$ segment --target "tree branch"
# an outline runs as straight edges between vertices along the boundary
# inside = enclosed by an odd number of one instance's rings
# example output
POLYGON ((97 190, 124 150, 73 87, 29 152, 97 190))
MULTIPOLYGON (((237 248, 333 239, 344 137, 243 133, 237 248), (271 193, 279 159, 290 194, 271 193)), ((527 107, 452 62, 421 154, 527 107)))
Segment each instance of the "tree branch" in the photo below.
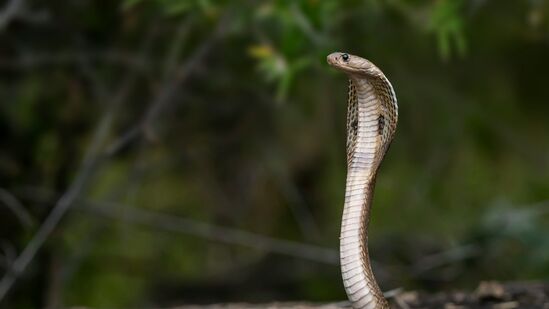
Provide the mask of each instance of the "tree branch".
MULTIPOLYGON (((110 202, 99 202, 82 199, 78 199, 79 206, 75 210, 86 212, 109 219, 122 221, 131 224, 143 225, 154 229, 194 236, 213 241, 252 248, 332 265, 338 265, 339 261, 337 250, 300 242, 287 240, 266 236, 251 232, 229 227, 224 227, 177 216, 134 207, 130 205, 110 202)), ((18 195, 23 198, 42 203, 55 199, 55 193, 41 188, 26 187, 18 195)))
POLYGON ((198 222, 194 220, 133 207, 125 207, 123 214, 112 210, 122 206, 114 203, 100 203, 87 201, 83 203, 87 206, 77 209, 111 219, 118 220, 133 224, 137 224, 151 227, 158 230, 162 230, 190 235, 214 241, 253 248, 322 263, 337 265, 339 262, 337 250, 317 246, 309 244, 275 238, 233 228, 217 226, 203 222, 198 222))
MULTIPOLYGON (((230 19, 230 13, 226 13, 219 21, 210 37, 202 42, 185 61, 174 68, 173 73, 167 75, 164 85, 150 105, 140 122, 136 125, 120 135, 117 139, 108 146, 105 155, 110 156, 117 152, 129 143, 143 135, 143 133, 149 133, 149 135, 154 135, 151 131, 150 126, 159 115, 168 105, 175 94, 184 82, 186 82, 192 72, 212 49, 217 41, 224 35, 227 29, 227 23, 230 19)), ((180 42, 176 40, 172 49, 177 49, 177 46, 180 42)), ((180 28, 185 28, 187 24, 183 23, 180 28)))
MULTIPOLYGON (((130 87, 134 80, 133 74, 131 74, 124 82, 118 93, 114 95, 107 109, 100 120, 84 158, 81 166, 76 174, 75 180, 71 184, 66 193, 61 196, 36 233, 21 253, 15 260, 4 276, 0 281, 0 301, 3 299, 19 276, 24 271, 63 217, 78 197, 84 191, 98 166, 102 158, 101 153, 101 149, 107 137, 119 107, 124 102, 130 87)), ((103 87, 95 90, 100 100, 105 95, 103 87)))

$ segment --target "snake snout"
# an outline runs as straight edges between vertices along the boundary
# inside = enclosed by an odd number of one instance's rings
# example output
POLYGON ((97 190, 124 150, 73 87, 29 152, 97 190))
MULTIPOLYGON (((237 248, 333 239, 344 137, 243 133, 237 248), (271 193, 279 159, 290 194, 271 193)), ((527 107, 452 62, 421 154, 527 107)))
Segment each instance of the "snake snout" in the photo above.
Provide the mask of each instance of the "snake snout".
POLYGON ((340 52, 335 52, 333 53, 332 53, 327 56, 327 60, 328 64, 333 65, 337 65, 340 57, 341 57, 342 53, 340 52))

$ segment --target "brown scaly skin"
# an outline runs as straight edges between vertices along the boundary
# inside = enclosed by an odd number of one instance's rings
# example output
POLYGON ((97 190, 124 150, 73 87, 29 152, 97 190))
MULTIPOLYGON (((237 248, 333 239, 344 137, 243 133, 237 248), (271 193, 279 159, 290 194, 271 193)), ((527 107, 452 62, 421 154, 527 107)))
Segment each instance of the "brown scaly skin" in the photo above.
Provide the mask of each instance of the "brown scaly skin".
POLYGON ((374 277, 371 267, 368 251, 368 229, 373 193, 377 172, 383 158, 392 140, 396 130, 398 111, 397 100, 392 86, 380 69, 367 60, 357 56, 338 52, 328 55, 327 60, 330 65, 346 73, 350 79, 349 90, 347 125, 347 163, 348 171, 346 185, 345 203, 343 214, 340 241, 340 258, 342 275, 345 289, 354 309, 372 309, 389 308, 388 302, 384 297, 374 277))

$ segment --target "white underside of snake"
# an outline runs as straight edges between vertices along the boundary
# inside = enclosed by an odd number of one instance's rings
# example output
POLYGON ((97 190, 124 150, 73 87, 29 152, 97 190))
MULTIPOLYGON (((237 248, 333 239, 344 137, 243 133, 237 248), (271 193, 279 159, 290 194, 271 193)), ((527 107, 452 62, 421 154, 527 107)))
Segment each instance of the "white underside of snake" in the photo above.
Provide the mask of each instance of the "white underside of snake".
POLYGON ((353 308, 376 309, 389 307, 373 275, 368 250, 368 230, 374 186, 378 169, 383 158, 393 138, 396 129, 398 112, 396 97, 392 86, 381 70, 369 61, 360 57, 344 53, 337 52, 329 55, 326 59, 330 65, 346 73, 349 78, 349 92, 347 122, 347 174, 345 198, 340 239, 340 259, 342 276, 346 292, 353 308))

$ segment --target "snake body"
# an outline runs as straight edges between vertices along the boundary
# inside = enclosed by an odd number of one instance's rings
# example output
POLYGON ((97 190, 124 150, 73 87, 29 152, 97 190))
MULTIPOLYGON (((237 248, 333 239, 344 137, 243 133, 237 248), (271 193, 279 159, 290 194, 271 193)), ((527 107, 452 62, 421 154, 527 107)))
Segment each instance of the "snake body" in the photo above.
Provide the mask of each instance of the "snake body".
POLYGON ((377 172, 381 162, 390 145, 396 130, 398 111, 396 96, 392 86, 381 70, 369 61, 360 57, 343 53, 338 52, 328 55, 327 60, 330 65, 347 74, 349 78, 349 88, 347 122, 347 172, 346 189, 340 239, 340 259, 342 276, 346 292, 354 309, 376 309, 389 307, 373 275, 368 250, 368 230, 373 194, 377 172))

